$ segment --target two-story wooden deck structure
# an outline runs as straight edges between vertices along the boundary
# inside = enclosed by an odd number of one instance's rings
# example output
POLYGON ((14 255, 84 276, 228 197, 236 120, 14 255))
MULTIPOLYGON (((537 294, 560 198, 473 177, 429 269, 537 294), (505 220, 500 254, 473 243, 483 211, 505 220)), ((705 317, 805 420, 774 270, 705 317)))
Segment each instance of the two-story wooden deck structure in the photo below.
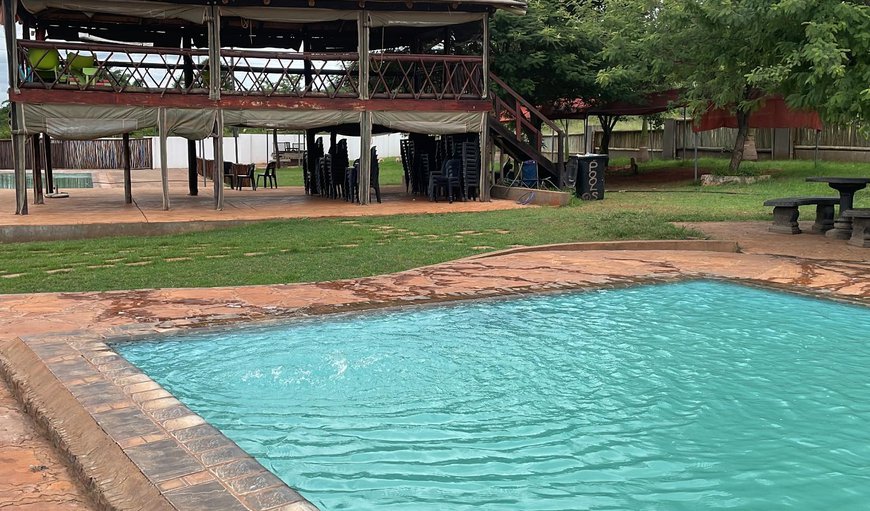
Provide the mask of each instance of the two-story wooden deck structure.
MULTIPOLYGON (((41 138, 90 139, 155 127, 161 139, 164 209, 169 208, 165 137, 175 135, 189 138, 190 194, 197 194, 195 140, 213 137, 217 169, 223 161, 221 138, 226 127, 254 127, 307 130, 310 148, 316 130, 330 129, 360 135, 362 147, 369 147, 372 132, 393 131, 434 134, 480 133, 481 147, 486 148, 491 128, 497 142, 513 136, 499 121, 516 122, 514 146, 534 143, 528 111, 535 109, 518 99, 496 101, 496 116, 489 115, 493 110, 488 71, 488 18, 497 8, 523 13, 524 0, 424 0, 383 1, 361 0, 225 0, 218 2, 198 0, 6 0, 3 6, 8 56, 18 213, 27 214, 26 182, 23 155, 27 137, 32 137, 36 149, 41 138)), ((360 202, 369 202, 368 172, 359 173, 360 202)), ((216 178, 214 188, 215 208, 223 208, 223 183, 216 178)), ((35 201, 42 200, 37 158, 34 158, 35 201)), ((360 168, 369 169, 369 151, 361 150, 360 168)), ((481 197, 486 199, 486 173, 481 173, 481 197)), ((125 197, 131 201, 130 179, 127 171, 125 197)))

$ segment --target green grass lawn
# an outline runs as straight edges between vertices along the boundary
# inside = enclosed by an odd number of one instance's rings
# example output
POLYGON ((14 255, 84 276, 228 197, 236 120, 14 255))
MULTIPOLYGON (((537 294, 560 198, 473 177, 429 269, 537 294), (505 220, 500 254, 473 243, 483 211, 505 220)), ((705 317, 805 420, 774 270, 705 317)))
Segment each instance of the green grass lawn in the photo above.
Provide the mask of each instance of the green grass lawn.
MULTIPOLYGON (((0 293, 242 285, 318 281, 365 276, 392 272, 518 245, 532 245, 563 242, 626 239, 678 239, 696 237, 700 234, 675 227, 669 221, 770 220, 772 210, 761 204, 767 198, 797 195, 837 195, 828 186, 803 181, 809 175, 870 176, 870 164, 823 164, 816 170, 811 162, 770 162, 756 164, 775 175, 771 181, 750 185, 699 188, 691 179, 655 186, 626 179, 617 192, 609 187, 604 201, 586 202, 575 200, 566 208, 530 208, 494 212, 352 218, 298 219, 267 222, 231 229, 169 236, 10 244, 0 245, 0 293)), ((666 172, 669 167, 688 165, 684 162, 655 162, 643 166, 641 173, 666 172)), ((870 207, 870 190, 857 194, 856 207, 870 207)), ((400 165, 382 174, 399 183, 400 165)), ((281 179, 290 179, 294 178, 293 169, 282 170, 281 179)), ((812 206, 803 212, 804 218, 813 218, 812 206)), ((705 161, 702 166, 720 165, 719 160, 705 161)))

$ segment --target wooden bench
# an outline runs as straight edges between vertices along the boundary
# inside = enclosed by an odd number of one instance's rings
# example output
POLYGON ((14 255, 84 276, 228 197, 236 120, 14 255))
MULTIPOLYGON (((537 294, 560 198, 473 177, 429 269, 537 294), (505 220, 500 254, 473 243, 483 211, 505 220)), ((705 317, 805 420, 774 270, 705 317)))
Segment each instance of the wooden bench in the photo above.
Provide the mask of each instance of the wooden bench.
POLYGON ((864 248, 870 248, 870 208, 847 209, 842 216, 852 218, 852 232, 851 237, 846 243, 864 248))
POLYGON ((791 234, 798 234, 802 232, 798 225, 799 211, 799 206, 816 205, 816 218, 812 228, 812 232, 822 234, 834 227, 834 206, 839 203, 839 197, 790 197, 786 198, 771 199, 764 202, 764 206, 773 206, 773 225, 768 229, 772 232, 791 234))

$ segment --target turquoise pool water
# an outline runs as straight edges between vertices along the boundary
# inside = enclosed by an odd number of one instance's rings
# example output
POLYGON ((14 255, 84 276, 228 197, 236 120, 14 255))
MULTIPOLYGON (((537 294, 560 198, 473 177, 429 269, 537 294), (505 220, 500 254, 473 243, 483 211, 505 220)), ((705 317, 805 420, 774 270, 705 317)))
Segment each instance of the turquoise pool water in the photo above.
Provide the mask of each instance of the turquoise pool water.
MULTIPOLYGON (((80 188, 93 188, 93 177, 91 173, 84 172, 78 173, 70 173, 54 173, 53 178, 55 186, 59 189, 80 188)), ((13 172, 0 172, 0 189, 15 189, 15 177, 13 172)), ((27 187, 33 189, 33 180, 32 173, 28 172, 26 176, 27 187)))
POLYGON ((683 510, 866 509, 870 500, 870 309, 724 283, 699 281, 362 314, 115 346, 124 355, 323 510, 683 510))

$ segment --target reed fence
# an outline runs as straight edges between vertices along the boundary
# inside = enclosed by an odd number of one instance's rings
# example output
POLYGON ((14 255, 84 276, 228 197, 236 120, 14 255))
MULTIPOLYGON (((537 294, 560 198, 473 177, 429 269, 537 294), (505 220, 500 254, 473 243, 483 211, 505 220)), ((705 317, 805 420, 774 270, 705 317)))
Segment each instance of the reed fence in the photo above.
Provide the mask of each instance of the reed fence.
MULTIPOLYGON (((122 169, 124 164, 123 157, 123 139, 99 139, 97 140, 52 140, 52 169, 122 169)), ((151 139, 130 139, 131 159, 131 169, 151 169, 153 164, 152 145, 151 139)), ((12 140, 0 140, 0 169, 13 169, 12 140)), ((26 143, 25 164, 26 168, 32 168, 32 144, 26 143)))

